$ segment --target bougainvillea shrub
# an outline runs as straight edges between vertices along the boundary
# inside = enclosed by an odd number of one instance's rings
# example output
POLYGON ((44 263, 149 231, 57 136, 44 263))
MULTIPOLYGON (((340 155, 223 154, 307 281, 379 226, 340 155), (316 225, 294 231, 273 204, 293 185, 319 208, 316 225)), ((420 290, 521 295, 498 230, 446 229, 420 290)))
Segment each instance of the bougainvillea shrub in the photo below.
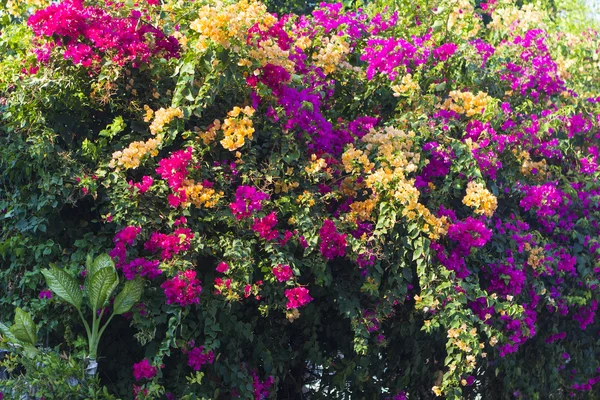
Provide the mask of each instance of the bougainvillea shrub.
POLYGON ((600 286, 600 81, 597 75, 599 35, 595 30, 568 31, 549 7, 501 0, 478 2, 461 0, 376 3, 360 6, 324 2, 305 14, 274 14, 262 3, 250 1, 97 1, 28 2, 21 8, 12 1, 3 13, 0 40, 0 183, 0 311, 3 321, 11 321, 15 305, 28 310, 38 322, 40 345, 85 360, 84 334, 78 315, 49 291, 40 272, 50 264, 84 280, 86 254, 110 254, 122 282, 144 281, 144 294, 130 312, 116 316, 100 342, 99 375, 105 396, 144 399, 257 399, 344 398, 370 399, 489 398, 597 398, 600 385, 600 323, 596 317, 600 286))

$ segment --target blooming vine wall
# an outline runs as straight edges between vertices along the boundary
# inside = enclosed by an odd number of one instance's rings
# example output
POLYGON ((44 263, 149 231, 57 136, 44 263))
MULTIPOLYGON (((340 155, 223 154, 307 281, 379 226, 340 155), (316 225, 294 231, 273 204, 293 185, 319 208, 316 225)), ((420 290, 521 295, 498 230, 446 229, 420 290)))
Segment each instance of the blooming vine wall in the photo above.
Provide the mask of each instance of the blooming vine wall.
MULTIPOLYGON (((31 3, 21 9, 11 2, 2 18, 0 88, 2 189, 0 195, 1 319, 9 321, 15 305, 29 310, 47 339, 38 345, 84 360, 82 327, 45 285, 40 270, 50 264, 77 276, 86 276, 85 255, 109 253, 123 282, 143 280, 142 300, 109 327, 100 346, 100 381, 75 383, 100 396, 143 399, 316 398, 409 399, 448 398, 544 398, 548 395, 596 398, 600 381, 598 308, 600 276, 599 203, 600 82, 597 75, 599 34, 593 30, 573 32, 556 21, 552 9, 507 1, 386 2, 356 6, 325 2, 304 15, 271 13, 265 4, 252 1, 67 1, 31 3)), ((41 382, 36 389, 48 399, 59 395, 41 382)), ((17 361, 2 364, 18 375, 17 361)))

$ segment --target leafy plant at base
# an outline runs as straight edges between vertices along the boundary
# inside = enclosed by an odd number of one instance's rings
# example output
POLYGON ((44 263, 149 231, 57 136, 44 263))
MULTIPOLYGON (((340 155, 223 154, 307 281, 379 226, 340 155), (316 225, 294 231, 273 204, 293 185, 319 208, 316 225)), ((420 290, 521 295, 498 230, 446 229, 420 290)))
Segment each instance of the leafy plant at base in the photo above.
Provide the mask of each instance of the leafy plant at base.
POLYGON ((85 328, 88 338, 90 362, 95 364, 98 354, 98 345, 104 331, 115 315, 120 315, 129 311, 140 300, 143 290, 143 281, 139 279, 126 281, 122 289, 114 299, 112 311, 104 324, 101 322, 110 298, 119 282, 113 259, 107 254, 101 254, 93 260, 89 256, 86 263, 87 272, 82 292, 78 281, 66 272, 55 267, 50 269, 42 270, 48 286, 58 297, 75 307, 85 328), (92 322, 90 326, 82 311, 83 297, 92 313, 92 322))

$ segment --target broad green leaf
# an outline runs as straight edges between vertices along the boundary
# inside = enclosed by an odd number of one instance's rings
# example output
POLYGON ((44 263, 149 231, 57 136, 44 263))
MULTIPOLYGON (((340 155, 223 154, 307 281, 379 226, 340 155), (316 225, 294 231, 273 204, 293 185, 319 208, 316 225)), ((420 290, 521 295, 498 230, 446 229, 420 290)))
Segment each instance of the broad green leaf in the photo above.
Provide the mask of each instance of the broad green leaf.
POLYGON ((23 351, 25 356, 31 359, 33 359, 36 357, 38 353, 38 349, 34 346, 27 343, 23 347, 23 351))
POLYGON ((37 339, 37 328, 34 322, 29 314, 20 308, 18 306, 15 311, 15 321, 13 325, 9 328, 16 338, 20 340, 25 343, 28 343, 35 346, 37 339))
POLYGON ((114 263, 112 259, 108 254, 104 253, 96 257, 89 268, 88 267, 87 276, 91 278, 100 270, 106 268, 110 268, 114 273, 115 269, 114 263))
POLYGON ((122 314, 129 311, 133 306, 136 303, 140 300, 143 291, 144 283, 142 279, 138 278, 137 279, 126 282, 121 292, 116 296, 113 307, 115 314, 122 314))
POLYGON ((93 311, 95 311, 102 308, 118 284, 118 278, 116 273, 113 268, 102 268, 95 273, 91 278, 89 284, 86 288, 86 294, 93 311))
POLYGON ((88 253, 86 257, 85 268, 86 268, 86 272, 91 270, 92 266, 94 260, 92 254, 90 253, 88 253))
POLYGON ((6 325, 0 322, 0 334, 7 339, 8 339, 8 342, 15 344, 20 344, 21 341, 11 332, 9 327, 6 325))
POLYGON ((78 281, 67 273, 62 270, 55 268, 42 270, 42 272, 50 289, 60 298, 75 306, 77 309, 81 309, 82 299, 82 292, 78 281))

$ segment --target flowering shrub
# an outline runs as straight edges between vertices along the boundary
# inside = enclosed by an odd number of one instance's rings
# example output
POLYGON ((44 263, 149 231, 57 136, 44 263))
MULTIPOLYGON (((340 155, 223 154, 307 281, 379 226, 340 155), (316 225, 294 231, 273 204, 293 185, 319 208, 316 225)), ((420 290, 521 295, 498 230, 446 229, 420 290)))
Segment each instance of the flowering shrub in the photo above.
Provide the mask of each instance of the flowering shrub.
MULTIPOLYGON (((97 398, 294 398, 301 392, 312 398, 427 399, 489 398, 596 397, 600 383, 598 306, 600 281, 600 150, 600 80, 595 72, 600 34, 562 24, 547 5, 508 1, 376 2, 352 10, 339 3, 323 3, 301 14, 270 13, 281 5, 251 1, 127 1, 65 0, 7 7, 0 15, 0 167, 3 171, 0 207, 0 316, 22 315, 24 307, 36 318, 43 343, 82 360, 101 351, 99 379, 86 383, 97 398), (41 273, 78 278, 99 273, 85 268, 86 256, 108 253, 116 268, 110 286, 135 287, 139 303, 104 296, 92 306, 94 335, 86 351, 83 327, 55 282, 50 293, 41 273)), ((13 325, 1 324, 0 345, 23 333, 17 317, 13 325)), ((16 375, 21 370, 12 356, 6 363, 16 375)), ((93 294, 93 276, 82 290, 93 294)))

